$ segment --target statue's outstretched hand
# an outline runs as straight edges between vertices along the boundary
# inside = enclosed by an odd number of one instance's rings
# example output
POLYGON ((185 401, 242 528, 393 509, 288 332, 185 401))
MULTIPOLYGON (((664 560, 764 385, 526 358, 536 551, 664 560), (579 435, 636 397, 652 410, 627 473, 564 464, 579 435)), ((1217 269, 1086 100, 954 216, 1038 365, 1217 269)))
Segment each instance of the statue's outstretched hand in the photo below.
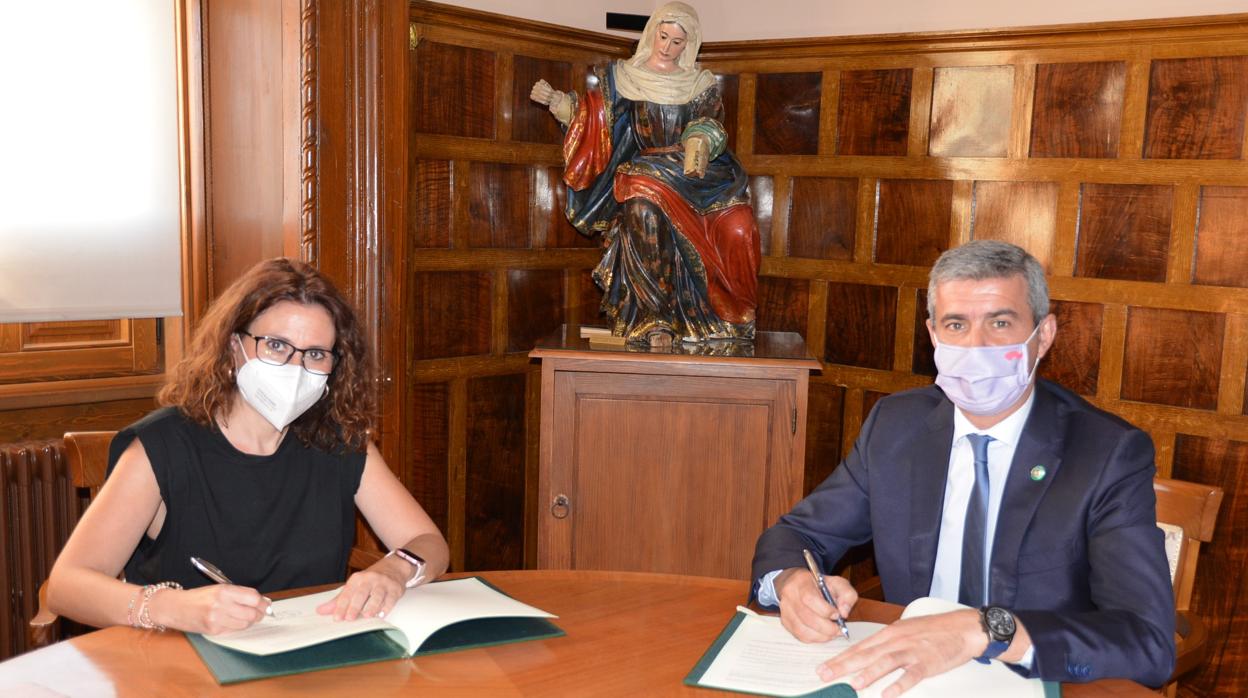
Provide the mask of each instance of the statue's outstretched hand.
POLYGON ((572 120, 572 110, 573 101, 566 93, 556 90, 544 80, 539 79, 534 85, 530 93, 531 100, 547 106, 556 119, 566 126, 572 120))
POLYGON ((539 79, 533 86, 530 95, 530 99, 541 104, 548 106, 556 102, 561 93, 556 90, 547 82, 543 79, 539 79))

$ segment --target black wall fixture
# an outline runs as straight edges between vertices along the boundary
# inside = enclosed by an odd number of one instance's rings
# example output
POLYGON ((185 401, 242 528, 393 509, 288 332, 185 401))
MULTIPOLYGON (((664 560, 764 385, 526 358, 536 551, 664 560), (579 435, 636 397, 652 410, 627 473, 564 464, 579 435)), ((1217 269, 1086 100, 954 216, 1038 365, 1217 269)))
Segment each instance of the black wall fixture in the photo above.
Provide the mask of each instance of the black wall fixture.
POLYGON ((634 31, 639 32, 643 30, 649 18, 644 15, 606 12, 606 29, 625 31, 634 31))

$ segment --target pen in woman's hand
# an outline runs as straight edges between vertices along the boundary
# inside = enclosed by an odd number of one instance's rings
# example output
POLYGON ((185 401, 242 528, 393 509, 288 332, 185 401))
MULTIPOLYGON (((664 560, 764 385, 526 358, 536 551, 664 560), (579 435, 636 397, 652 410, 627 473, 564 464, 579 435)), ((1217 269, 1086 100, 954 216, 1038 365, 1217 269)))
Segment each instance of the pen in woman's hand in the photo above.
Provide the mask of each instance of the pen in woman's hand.
POLYGON ((835 601, 826 585, 823 575, 812 553, 807 549, 803 549, 804 558, 817 586, 826 602, 833 607, 837 614, 835 620, 846 640, 851 640, 847 626, 838 609, 835 601))
MULTIPOLYGON (((191 556, 190 561, 194 567, 214 582, 221 584, 235 584, 220 569, 213 564, 201 558, 195 556, 191 556)), ((269 604, 265 609, 265 614, 273 617, 272 600, 267 597, 262 597, 269 604)))

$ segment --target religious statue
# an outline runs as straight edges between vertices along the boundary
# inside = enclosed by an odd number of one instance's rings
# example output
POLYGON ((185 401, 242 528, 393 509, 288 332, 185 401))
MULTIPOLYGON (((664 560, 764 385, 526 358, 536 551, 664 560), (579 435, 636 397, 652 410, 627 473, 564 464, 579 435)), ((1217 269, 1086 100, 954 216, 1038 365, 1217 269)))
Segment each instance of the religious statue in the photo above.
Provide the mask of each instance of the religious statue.
POLYGON ((760 244, 744 169, 726 146, 722 100, 714 76, 695 62, 703 38, 696 10, 678 1, 658 8, 647 23, 634 56, 596 67, 585 95, 560 92, 541 79, 532 88, 531 99, 547 106, 564 128, 565 183, 569 188, 566 215, 581 234, 603 234, 605 251, 592 276, 604 292, 602 307, 612 321, 612 333, 632 344, 661 345, 754 339, 757 279, 760 261, 760 244))

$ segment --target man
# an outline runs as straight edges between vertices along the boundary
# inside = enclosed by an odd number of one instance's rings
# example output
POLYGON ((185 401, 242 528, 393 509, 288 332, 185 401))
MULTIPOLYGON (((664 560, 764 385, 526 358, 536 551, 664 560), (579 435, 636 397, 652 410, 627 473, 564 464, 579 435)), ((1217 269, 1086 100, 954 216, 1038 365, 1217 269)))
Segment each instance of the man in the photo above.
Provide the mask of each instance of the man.
POLYGON ((906 671, 883 695, 892 698, 924 679, 977 658, 1003 660, 1027 676, 1065 682, 1121 677, 1156 686, 1167 680, 1174 663, 1174 605, 1162 534, 1155 525, 1154 452, 1148 435, 1051 382, 1035 379, 1035 367, 1054 342, 1056 326, 1041 265, 1021 248, 997 241, 976 241, 944 253, 930 272, 927 321, 938 371, 936 385, 882 398, 865 421, 852 452, 825 482, 759 538, 753 564, 756 597, 763 606, 779 606, 784 627, 804 642, 826 641, 839 635, 834 619, 849 612, 858 595, 843 577, 825 576, 837 609, 825 602, 803 560, 802 548, 809 548, 827 569, 852 546, 871 540, 886 600, 900 605, 927 595, 958 601, 973 608, 898 622, 819 667, 822 679, 848 680, 859 689, 900 668, 906 671))

